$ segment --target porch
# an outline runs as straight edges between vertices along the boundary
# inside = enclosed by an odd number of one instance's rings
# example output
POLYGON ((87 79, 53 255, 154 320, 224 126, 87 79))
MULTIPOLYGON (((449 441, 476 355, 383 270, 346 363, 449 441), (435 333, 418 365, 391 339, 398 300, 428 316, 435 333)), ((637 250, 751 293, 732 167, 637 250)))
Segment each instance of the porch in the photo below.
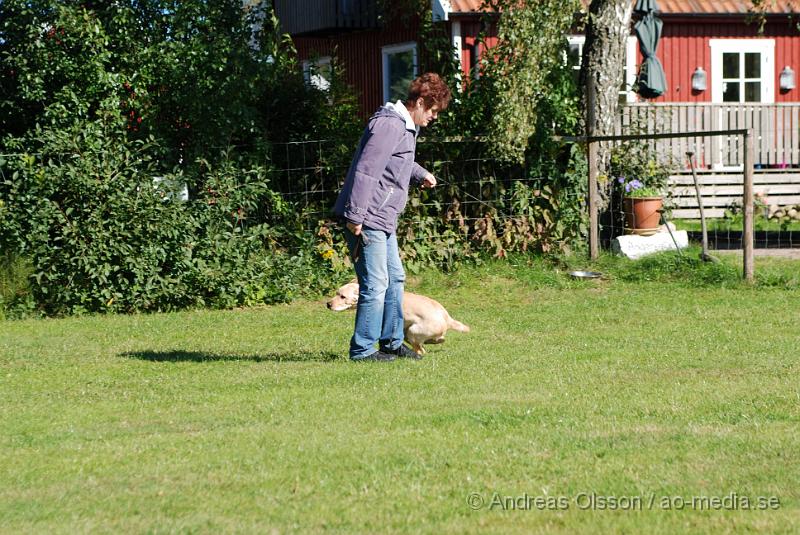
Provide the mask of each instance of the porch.
MULTIPOLYGON (((618 134, 651 134, 663 132, 685 132, 753 128, 755 160, 754 193, 768 205, 782 207, 800 204, 800 103, 782 104, 637 103, 624 105, 620 118, 618 134)), ((740 136, 722 137, 709 137, 700 136, 650 141, 651 148, 670 161, 676 170, 669 183, 675 207, 673 218, 695 219, 700 216, 686 152, 694 152, 701 192, 707 217, 722 217, 727 208, 741 203, 743 190, 743 149, 740 136)))

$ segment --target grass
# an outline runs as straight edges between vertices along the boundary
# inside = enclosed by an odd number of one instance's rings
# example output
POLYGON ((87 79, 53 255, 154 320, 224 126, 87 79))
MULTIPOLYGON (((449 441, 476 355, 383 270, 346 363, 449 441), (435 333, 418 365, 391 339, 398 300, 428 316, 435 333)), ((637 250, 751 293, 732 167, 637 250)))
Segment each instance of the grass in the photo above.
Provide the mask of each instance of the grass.
POLYGON ((5 318, 5 308, 12 307, 22 310, 31 306, 30 291, 28 280, 32 273, 33 269, 30 262, 19 258, 7 252, 0 252, 0 322, 5 318))
POLYGON ((644 264, 604 257, 593 266, 574 259, 557 267, 523 258, 465 268, 451 274, 429 273, 411 280, 408 286, 440 300, 454 316, 472 327, 470 334, 451 333, 443 346, 431 346, 424 361, 381 364, 349 363, 344 355, 354 316, 327 312, 320 301, 244 310, 0 322, 0 532, 215 533, 219 532, 460 533, 796 533, 800 528, 800 395, 797 347, 797 262, 758 261, 759 283, 752 288, 738 282, 738 259, 728 258, 720 265, 698 265, 665 253, 644 264), (664 510, 665 501, 701 496, 734 499, 776 498, 780 506, 763 510, 664 510), (641 504, 641 510, 582 510, 592 494, 641 504), (601 269, 607 275, 598 282, 571 281, 563 272, 572 267, 601 269), (505 496, 528 499, 532 511, 488 506, 505 496), (535 510, 538 496, 567 502, 567 510, 535 510), (486 505, 474 511, 466 501, 476 492, 486 505))

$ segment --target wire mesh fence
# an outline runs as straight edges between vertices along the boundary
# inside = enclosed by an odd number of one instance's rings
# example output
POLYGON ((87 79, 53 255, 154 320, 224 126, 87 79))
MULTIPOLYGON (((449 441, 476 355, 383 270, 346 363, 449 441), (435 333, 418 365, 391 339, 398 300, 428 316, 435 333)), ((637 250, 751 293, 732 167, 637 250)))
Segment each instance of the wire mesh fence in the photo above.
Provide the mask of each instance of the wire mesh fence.
MULTIPOLYGON (((479 139, 428 140, 417 143, 416 160, 437 177, 438 185, 432 189, 411 188, 406 212, 400 222, 401 239, 422 236, 431 239, 449 239, 454 233, 479 246, 487 235, 501 236, 510 229, 518 229, 535 217, 534 206, 573 203, 580 208, 584 201, 583 192, 570 190, 553 191, 553 180, 548 177, 532 176, 526 165, 503 162, 491 156, 485 142, 479 139)), ((267 187, 281 196, 293 212, 293 221, 302 223, 302 232, 317 233, 321 224, 336 225, 332 208, 346 176, 355 148, 338 140, 305 140, 272 144, 257 154, 251 146, 210 148, 208 152, 225 152, 225 158, 235 160, 246 153, 248 162, 259 162, 267 187)), ((144 168, 137 174, 142 184, 151 179, 162 189, 172 186, 191 202, 216 202, 214 198, 206 199, 208 192, 216 193, 213 186, 189 172, 176 174, 175 170, 144 168)), ((61 166, 80 159, 80 154, 1 154, 0 171, 9 180, 21 158, 35 158, 34 166, 42 166, 46 175, 48 165, 61 166)), ((259 209, 247 215, 231 214, 242 230, 269 216, 268 211, 259 209)), ((300 240, 296 236, 285 236, 285 243, 272 243, 288 253, 301 249, 300 240)), ((539 231, 532 227, 523 231, 535 234, 539 231)))
MULTIPOLYGON (((526 178, 524 167, 506 164, 489 157, 482 142, 466 140, 454 143, 434 141, 419 143, 416 160, 437 176, 439 188, 425 192, 413 192, 420 200, 413 205, 437 209, 442 208, 442 198, 438 193, 446 190, 469 215, 464 218, 465 223, 473 222, 482 211, 489 210, 502 213, 501 194, 515 182, 538 183, 535 179, 526 178)), ((331 209, 349 168, 352 148, 344 152, 332 141, 317 140, 276 144, 268 158, 272 166, 273 184, 286 199, 292 201, 310 220, 332 217, 331 209)))
MULTIPOLYGON (((480 234, 486 224, 491 224, 501 233, 504 225, 509 224, 530 213, 527 209, 541 197, 550 194, 551 178, 533 176, 525 165, 503 162, 491 156, 485 142, 479 139, 459 139, 455 140, 422 140, 417 146, 416 161, 435 175, 438 187, 431 189, 411 188, 407 209, 407 217, 401 218, 401 228, 406 229, 412 225, 411 234, 423 234, 429 237, 440 238, 446 233, 480 234)), ((353 147, 343 147, 332 141, 316 140, 278 144, 274 145, 268 159, 273 168, 273 185, 302 215, 308 230, 312 230, 322 220, 335 218, 331 210, 351 163, 353 147)), ((581 191, 569 192, 562 191, 558 193, 579 205, 584 201, 581 191)))
POLYGON ((713 136, 690 133, 698 131, 750 128, 753 132, 754 202, 754 246, 761 249, 800 248, 800 161, 798 149, 798 124, 800 107, 797 103, 779 104, 700 104, 676 103, 662 104, 648 103, 625 106, 621 114, 617 133, 688 132, 684 137, 647 141, 651 150, 670 159, 674 168, 669 180, 671 216, 681 227, 687 229, 691 238, 699 240, 700 230, 699 211, 690 160, 686 153, 692 154, 700 192, 705 206, 710 246, 717 249, 740 249, 742 240, 742 181, 744 150, 741 135, 713 136))
MULTIPOLYGON (((663 215, 658 223, 672 222, 679 230, 687 230, 690 240, 699 242, 701 237, 700 204, 704 207, 710 248, 715 249, 742 249, 743 149, 740 141, 730 137, 723 145, 731 150, 723 157, 730 165, 708 168, 697 156, 676 158, 673 141, 667 146, 657 140, 641 142, 606 142, 618 161, 601 189, 605 202, 600 215, 601 243, 607 248, 614 237, 631 231, 626 215, 624 185, 619 180, 647 182, 646 177, 634 175, 637 161, 643 173, 665 173, 666 192, 663 215), (692 174, 690 161, 697 167, 692 174)), ((502 162, 491 156, 485 142, 479 139, 421 140, 417 147, 417 161, 437 176, 438 187, 431 190, 411 190, 409 210, 418 217, 403 218, 405 226, 417 226, 411 232, 441 238, 448 231, 477 236, 491 223, 501 235, 505 224, 533 214, 529 207, 554 184, 551 177, 534 176, 526 166, 502 162)), ((314 232, 322 221, 333 221, 332 207, 348 170, 354 148, 335 140, 304 140, 273 144, 256 158, 264 163, 270 187, 290 203, 308 232, 314 232)), ((800 248, 800 168, 766 168, 756 163, 754 180, 755 200, 755 248, 800 248)), ((45 155, 0 154, 5 167, 3 175, 8 182, 13 171, 10 167, 16 158, 35 156, 39 158, 74 159, 75 154, 45 155)), ((585 208, 585 192, 577 188, 558 192, 564 202, 585 208)), ((685 145, 695 151, 706 151, 707 136, 687 134, 685 145)))
MULTIPOLYGON (((702 156, 712 150, 713 137, 705 135, 693 136, 688 132, 679 144, 673 139, 632 142, 605 142, 611 153, 617 155, 617 167, 629 168, 642 159, 654 167, 640 169, 646 175, 656 168, 665 170, 664 213, 660 223, 672 222, 678 230, 686 230, 691 241, 700 242, 702 237, 701 208, 706 222, 708 241, 710 249, 729 250, 742 250, 743 232, 744 150, 742 136, 720 136, 723 141, 713 142, 713 150, 726 149, 720 157, 727 165, 708 166, 702 156), (678 156, 674 149, 679 145, 688 150, 678 156)), ((755 161, 754 166, 754 246, 759 249, 800 248, 800 168, 767 166, 755 161)), ((630 231, 630 211, 625 205, 625 192, 617 181, 629 182, 636 177, 613 171, 612 160, 612 172, 605 190, 606 207, 600 215, 602 245, 608 246, 612 238, 630 231)))

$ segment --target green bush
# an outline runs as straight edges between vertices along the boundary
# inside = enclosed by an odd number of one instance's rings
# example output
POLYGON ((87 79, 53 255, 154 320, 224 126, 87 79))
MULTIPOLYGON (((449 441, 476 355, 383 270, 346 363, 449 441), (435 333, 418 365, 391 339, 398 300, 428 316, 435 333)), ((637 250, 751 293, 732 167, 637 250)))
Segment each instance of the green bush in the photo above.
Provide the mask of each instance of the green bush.
MULTIPOLYGON (((303 225, 302 214, 274 192, 282 186, 270 146, 281 140, 342 135, 343 142, 327 156, 322 168, 338 167, 354 146, 358 123, 354 99, 338 80, 327 93, 305 85, 290 42, 277 31, 277 22, 267 1, 244 8, 241 0, 189 1, 146 0, 134 3, 6 0, 0 14, 0 112, 0 250, 27 261, 28 270, 13 269, 14 289, 27 278, 26 298, 46 314, 165 310, 196 306, 228 307, 282 301, 330 287, 345 265, 324 250, 325 242, 333 250, 333 239, 317 236, 303 225), (180 202, 175 187, 188 186, 190 201, 180 202)), ((3 292, 5 308, 15 291, 3 292)))
POLYGON ((77 156, 20 156, 12 167, 16 168, 4 191, 5 203, 16 208, 14 218, 4 211, 0 235, 15 239, 15 249, 32 258, 32 292, 40 308, 48 314, 73 314, 86 312, 171 310, 195 306, 227 307, 282 301, 330 286, 322 275, 337 272, 314 247, 311 233, 292 233, 298 226, 294 210, 269 188, 269 180, 264 167, 248 168, 228 156, 217 165, 199 161, 202 176, 168 175, 158 187, 154 186, 153 149, 145 142, 138 142, 136 151, 112 150, 110 139, 88 129, 80 135, 81 147, 67 145, 77 138, 65 132, 57 136, 62 152, 70 147, 77 156), (207 188, 188 202, 182 202, 167 185, 185 182, 203 183, 207 188))
MULTIPOLYGON (((327 214, 362 130, 354 94, 345 85, 335 60, 330 91, 320 91, 305 84, 289 40, 281 35, 269 1, 243 9, 241 0, 144 0, 136 3, 65 0, 5 0, 0 16, 0 128, 0 248, 29 263, 28 300, 46 314, 164 310, 198 306, 229 307, 282 301, 330 289, 352 274, 344 241, 327 214), (304 204, 290 204, 276 192, 297 191, 297 174, 281 171, 297 167, 283 141, 333 139, 310 161, 303 160, 304 204), (172 186, 188 186, 190 201, 180 203, 172 186)), ((552 133, 570 133, 576 124, 577 95, 570 70, 560 65, 558 51, 548 49, 548 57, 538 64, 536 77, 546 89, 535 94, 536 110, 526 138, 529 146, 523 162, 500 166, 478 187, 460 170, 451 170, 465 185, 447 184, 412 199, 399 232, 406 263, 411 272, 433 264, 451 270, 464 261, 478 261, 487 251, 501 258, 513 252, 558 252, 580 242, 586 228, 583 207, 585 164, 580 152, 552 140, 552 133), (460 204, 464 191, 490 204, 460 204)), ((432 136, 483 135, 492 124, 500 86, 490 70, 468 86, 430 132, 432 136)), ((427 20, 423 29, 431 38, 421 58, 456 84, 448 38, 427 20)), ((448 162, 471 159, 473 147, 452 145, 441 154, 426 154, 421 142, 419 159, 438 174, 448 162)), ((509 155, 483 154, 485 167, 509 155)), ((526 21, 527 32, 544 18, 526 21)), ((533 43, 536 51, 550 40, 533 43)), ((415 2, 429 12, 430 3, 415 2)))
MULTIPOLYGON (((511 2, 503 0, 488 2, 503 15, 487 14, 480 40, 487 40, 488 33, 494 31, 502 38, 491 54, 485 54, 477 67, 481 76, 463 77, 459 67, 453 68, 451 43, 433 23, 424 21, 423 68, 445 73, 453 92, 453 102, 424 134, 431 139, 481 139, 483 148, 476 154, 472 142, 452 143, 433 160, 453 162, 483 159, 495 166, 490 174, 476 164, 470 169, 458 169, 450 174, 483 181, 489 176, 488 192, 470 191, 471 195, 493 205, 460 206, 454 199, 465 198, 460 192, 447 187, 440 198, 440 233, 430 231, 431 248, 413 243, 411 254, 415 261, 430 250, 427 260, 435 265, 449 266, 458 258, 468 259, 488 251, 501 258, 512 252, 553 253, 581 249, 588 229, 585 199, 587 186, 585 153, 578 147, 555 140, 555 135, 575 135, 579 127, 579 94, 572 69, 562 61, 568 49, 564 36, 570 25, 577 2, 540 2, 511 2), (463 218, 469 222, 466 226, 445 224, 463 218)), ((412 210, 405 214, 409 227, 428 229, 430 212, 412 210)), ((422 142, 417 151, 424 163, 426 150, 422 142)), ((423 2, 420 8, 420 18, 431 7, 423 2)))

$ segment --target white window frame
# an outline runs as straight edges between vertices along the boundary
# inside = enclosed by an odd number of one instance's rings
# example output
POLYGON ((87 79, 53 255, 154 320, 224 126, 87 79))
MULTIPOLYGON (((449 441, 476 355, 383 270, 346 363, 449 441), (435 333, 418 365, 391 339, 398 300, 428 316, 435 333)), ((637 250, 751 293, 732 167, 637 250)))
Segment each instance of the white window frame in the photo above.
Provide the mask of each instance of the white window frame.
MULTIPOLYGON (((636 36, 628 36, 626 43, 626 56, 624 68, 624 81, 628 90, 624 91, 625 96, 627 103, 632 103, 637 101, 637 95, 633 89, 636 82, 637 74, 637 48, 638 40, 636 36)), ((585 35, 570 35, 566 37, 569 45, 577 45, 579 48, 579 62, 575 69, 580 69, 586 39, 585 35)), ((620 95, 624 92, 620 90, 620 95)), ((566 55, 564 60, 567 61, 566 55)))
MULTIPOLYGON (((711 51, 711 80, 712 102, 722 104, 738 104, 733 102, 723 102, 723 53, 758 53, 762 54, 761 77, 761 103, 775 103, 775 39, 710 39, 709 44, 711 51)), ((740 104, 749 104, 744 101, 740 104)))
POLYGON ((452 45, 453 55, 458 67, 458 70, 455 77, 457 82, 457 88, 459 92, 463 92, 462 75, 464 68, 462 56, 462 33, 461 22, 455 19, 451 24, 452 45))
POLYGON ((628 89, 626 92, 626 99, 628 103, 632 103, 637 102, 638 98, 637 94, 633 89, 636 83, 638 71, 637 58, 637 54, 638 38, 634 35, 627 37, 626 46, 625 84, 628 89))
POLYGON ((382 58, 383 95, 383 101, 386 102, 389 100, 390 89, 389 68, 389 55, 406 52, 410 50, 413 51, 413 77, 418 76, 418 55, 416 42, 407 42, 385 46, 381 48, 382 58))
MULTIPOLYGON (((579 70, 581 67, 582 58, 583 54, 583 50, 585 43, 586 38, 585 35, 569 35, 567 38, 569 46, 576 45, 578 46, 578 56, 579 60, 577 66, 573 66, 573 70, 579 70)), ((569 57, 567 52, 564 57, 565 64, 569 61, 569 57)))
MULTIPOLYGON (((327 91, 330 87, 330 81, 327 87, 323 87, 322 83, 311 74, 312 66, 318 69, 322 66, 326 66, 331 67, 332 63, 332 56, 322 56, 314 60, 304 60, 302 63, 304 76, 306 83, 322 91, 327 91)), ((315 77, 319 79, 319 76, 315 77)))

